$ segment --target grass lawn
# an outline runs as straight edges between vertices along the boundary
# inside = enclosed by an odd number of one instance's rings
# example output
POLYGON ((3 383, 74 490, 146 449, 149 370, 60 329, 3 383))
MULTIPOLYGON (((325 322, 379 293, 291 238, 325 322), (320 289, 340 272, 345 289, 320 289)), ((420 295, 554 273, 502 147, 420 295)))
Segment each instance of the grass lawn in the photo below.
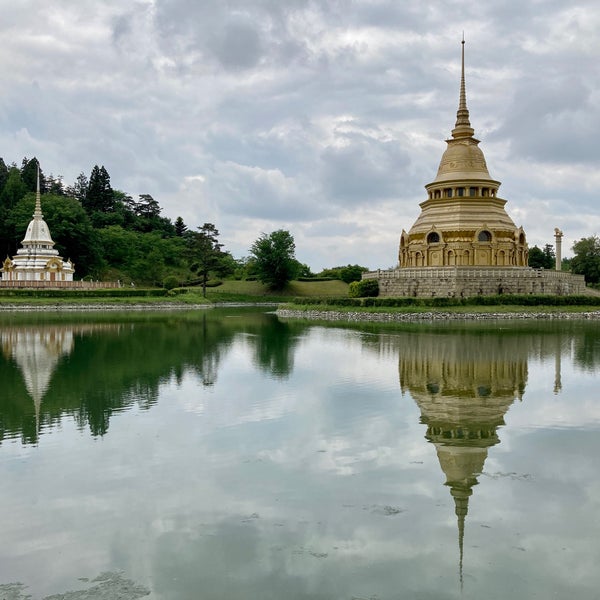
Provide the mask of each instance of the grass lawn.
POLYGON ((118 297, 114 296, 98 297, 75 297, 71 296, 62 298, 58 297, 49 298, 29 296, 10 297, 0 296, 0 306, 24 305, 39 306, 68 305, 79 305, 83 306, 88 305, 102 305, 106 304, 127 306, 132 305, 182 304, 212 304, 208 300, 197 294, 191 294, 172 297, 167 296, 157 297, 118 297))
POLYGON ((290 282, 283 291, 273 292, 258 281, 242 281, 228 280, 216 287, 207 287, 207 298, 202 297, 202 287, 186 288, 183 293, 170 295, 166 292, 158 291, 159 295, 145 296, 128 296, 128 289, 115 289, 113 293, 104 291, 97 295, 79 293, 75 290, 58 291, 47 297, 36 294, 36 290, 0 290, 0 305, 48 305, 67 304, 71 305, 110 304, 132 305, 173 304, 208 304, 222 302, 274 302, 278 303, 288 301, 296 297, 308 297, 312 296, 325 297, 337 296, 346 297, 348 293, 348 285, 340 281, 290 282))
POLYGON ((207 288, 207 298, 213 302, 248 301, 284 302, 296 297, 332 297, 336 296, 347 297, 348 293, 348 285, 341 281, 317 281, 313 282, 299 281, 291 281, 283 290, 275 292, 271 291, 263 284, 257 281, 246 281, 226 280, 220 286, 207 288))

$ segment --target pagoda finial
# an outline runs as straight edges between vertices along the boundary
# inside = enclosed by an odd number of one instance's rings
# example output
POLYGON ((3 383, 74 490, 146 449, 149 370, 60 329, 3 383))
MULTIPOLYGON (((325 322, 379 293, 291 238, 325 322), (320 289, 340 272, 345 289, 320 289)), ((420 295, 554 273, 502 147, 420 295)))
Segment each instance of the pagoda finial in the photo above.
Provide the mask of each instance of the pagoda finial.
POLYGON ((469 120, 469 112, 467 107, 466 96, 465 73, 465 46, 464 31, 463 34, 461 44, 462 48, 461 65, 461 76, 459 102, 455 127, 452 131, 453 138, 472 137, 474 132, 469 120))
POLYGON ((37 162, 37 177, 36 198, 35 207, 33 217, 36 218, 44 218, 41 210, 41 203, 40 180, 40 172, 39 161, 35 161, 37 162))
POLYGON ((463 577, 464 542, 466 516, 468 513, 468 501, 469 497, 472 493, 472 490, 468 487, 453 486, 451 489, 451 493, 454 498, 455 506, 455 513, 457 517, 458 529, 459 559, 459 579, 462 591, 464 582, 463 577))

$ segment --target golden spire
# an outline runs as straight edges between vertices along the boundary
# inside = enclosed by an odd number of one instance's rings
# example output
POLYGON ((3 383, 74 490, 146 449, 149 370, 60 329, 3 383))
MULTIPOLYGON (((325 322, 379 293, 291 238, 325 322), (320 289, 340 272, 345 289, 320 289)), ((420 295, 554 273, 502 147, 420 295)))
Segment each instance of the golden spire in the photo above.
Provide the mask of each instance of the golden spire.
POLYGON ((464 48, 465 46, 464 33, 463 38, 461 43, 462 47, 461 77, 459 101, 459 106, 457 112, 457 118, 455 127, 452 131, 453 138, 457 138, 472 137, 474 134, 474 130, 471 126, 469 119, 469 112, 467 107, 466 96, 464 48))
POLYGON ((459 560, 459 579, 462 592, 464 583, 463 572, 464 546, 464 540, 466 519, 468 512, 468 506, 469 498, 472 493, 471 488, 458 488, 456 485, 451 488, 451 493, 454 498, 455 506, 455 514, 457 518, 458 528, 459 560))

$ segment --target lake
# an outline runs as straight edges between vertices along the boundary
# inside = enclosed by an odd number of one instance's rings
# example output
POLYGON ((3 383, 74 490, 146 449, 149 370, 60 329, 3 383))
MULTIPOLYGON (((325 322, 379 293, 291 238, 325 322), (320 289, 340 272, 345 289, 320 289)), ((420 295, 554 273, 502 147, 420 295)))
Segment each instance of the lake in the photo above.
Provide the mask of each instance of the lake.
POLYGON ((0 597, 4 600, 150 599, 161 600, 316 599, 331 600, 564 598, 597 600, 600 586, 600 401, 599 396, 600 322, 586 320, 418 323, 379 325, 353 325, 285 320, 256 308, 165 313, 0 315, 0 482, 0 597))

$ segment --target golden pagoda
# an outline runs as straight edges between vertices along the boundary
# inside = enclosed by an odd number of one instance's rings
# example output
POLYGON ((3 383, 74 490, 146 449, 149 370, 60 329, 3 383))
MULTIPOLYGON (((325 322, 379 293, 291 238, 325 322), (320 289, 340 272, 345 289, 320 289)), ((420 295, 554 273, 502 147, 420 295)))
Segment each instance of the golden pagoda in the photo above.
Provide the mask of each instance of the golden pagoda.
POLYGON ((463 39, 459 104, 456 122, 451 139, 446 140, 448 146, 443 155, 434 181, 426 185, 428 199, 420 204, 421 214, 407 234, 403 229, 400 241, 399 258, 399 268, 411 267, 468 266, 527 266, 528 250, 525 233, 522 228, 516 226, 505 210, 506 201, 496 196, 501 183, 490 176, 484 156, 470 123, 466 95, 463 39))
POLYGON ((497 195, 501 183, 490 176, 485 158, 470 122, 466 99, 464 38, 462 44, 460 91, 456 122, 441 159, 435 179, 425 186, 428 198, 420 204, 421 213, 409 231, 401 230, 397 267, 363 273, 362 279, 378 280, 380 296, 409 297, 466 297, 505 294, 542 294, 565 295, 586 293, 584 277, 560 271, 537 269, 528 266, 528 248, 526 236, 522 227, 517 227, 505 210, 506 201, 497 195))

